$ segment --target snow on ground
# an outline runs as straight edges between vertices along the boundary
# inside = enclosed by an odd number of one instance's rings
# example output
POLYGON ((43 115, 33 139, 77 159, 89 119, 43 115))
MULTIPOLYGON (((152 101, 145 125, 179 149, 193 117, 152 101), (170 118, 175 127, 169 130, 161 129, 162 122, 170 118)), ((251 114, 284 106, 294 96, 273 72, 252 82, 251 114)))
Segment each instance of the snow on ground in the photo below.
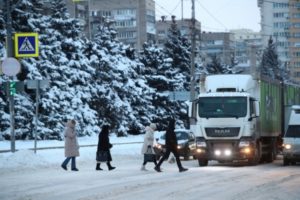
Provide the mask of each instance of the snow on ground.
MULTIPOLYGON (((103 171, 95 171, 95 155, 96 147, 80 147, 81 156, 77 160, 78 172, 61 170, 60 164, 64 159, 64 149, 39 150, 36 155, 31 151, 26 149, 29 142, 17 142, 16 149, 22 149, 14 153, 0 153, 0 200, 7 200, 103 200, 133 199, 152 200, 158 199, 175 200, 187 199, 192 200, 205 199, 244 200, 254 199, 259 200, 273 199, 296 200, 300 198, 300 176, 299 165, 283 167, 281 157, 273 163, 263 164, 257 166, 227 165, 210 162, 208 167, 198 167, 197 160, 182 161, 183 165, 190 169, 186 172, 179 174, 176 164, 171 164, 166 161, 162 164, 163 173, 158 173, 153 170, 154 165, 151 163, 147 164, 148 171, 139 171, 142 162, 141 145, 142 136, 132 136, 124 138, 117 138, 111 137, 111 142, 115 144, 112 149, 113 165, 117 167, 114 171, 108 171, 105 164, 101 164, 103 171)), ((96 144, 96 138, 83 138, 79 139, 79 144, 96 144)), ((61 146, 63 142, 44 141, 38 143, 38 146, 47 146, 54 144, 61 146)), ((0 142, 0 149, 7 149, 6 142, 0 142)))

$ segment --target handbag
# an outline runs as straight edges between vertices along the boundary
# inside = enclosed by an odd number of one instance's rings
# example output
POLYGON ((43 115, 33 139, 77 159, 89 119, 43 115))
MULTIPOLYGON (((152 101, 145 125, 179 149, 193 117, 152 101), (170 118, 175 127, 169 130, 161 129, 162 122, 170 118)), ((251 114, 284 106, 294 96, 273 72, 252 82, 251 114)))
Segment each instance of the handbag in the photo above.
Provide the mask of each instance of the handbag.
POLYGON ((104 150, 100 151, 97 151, 96 156, 96 160, 100 162, 104 162, 108 161, 108 151, 102 151, 104 150))
POLYGON ((144 162, 154 162, 156 158, 156 157, 155 153, 154 155, 151 149, 151 146, 148 146, 146 153, 144 155, 144 162))

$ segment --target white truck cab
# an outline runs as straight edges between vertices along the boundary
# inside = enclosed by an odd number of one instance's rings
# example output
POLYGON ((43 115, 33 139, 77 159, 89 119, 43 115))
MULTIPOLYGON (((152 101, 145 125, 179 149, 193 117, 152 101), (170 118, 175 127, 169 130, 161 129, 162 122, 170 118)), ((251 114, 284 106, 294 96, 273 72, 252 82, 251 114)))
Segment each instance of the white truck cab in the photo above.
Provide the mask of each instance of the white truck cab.
POLYGON ((292 105, 289 112, 290 113, 288 123, 287 129, 284 136, 283 141, 283 165, 295 164, 296 162, 300 162, 300 105, 292 105))

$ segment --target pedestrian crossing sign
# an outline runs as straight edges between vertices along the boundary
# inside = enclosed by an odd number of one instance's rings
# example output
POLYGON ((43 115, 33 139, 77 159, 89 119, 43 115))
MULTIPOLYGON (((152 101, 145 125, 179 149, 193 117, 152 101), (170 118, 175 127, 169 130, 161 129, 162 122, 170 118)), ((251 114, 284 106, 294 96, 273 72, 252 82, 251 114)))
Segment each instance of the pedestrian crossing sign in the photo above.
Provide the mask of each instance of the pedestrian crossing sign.
POLYGON ((38 45, 38 33, 15 33, 15 57, 37 57, 39 56, 38 45))

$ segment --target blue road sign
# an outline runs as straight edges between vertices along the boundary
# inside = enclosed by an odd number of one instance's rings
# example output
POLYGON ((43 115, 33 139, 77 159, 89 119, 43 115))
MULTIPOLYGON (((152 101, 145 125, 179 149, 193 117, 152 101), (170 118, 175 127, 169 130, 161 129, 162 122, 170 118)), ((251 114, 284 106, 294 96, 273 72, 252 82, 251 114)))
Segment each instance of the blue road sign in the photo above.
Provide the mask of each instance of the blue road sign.
POLYGON ((38 45, 38 34, 36 33, 15 33, 15 56, 18 57, 37 57, 39 56, 38 45))

